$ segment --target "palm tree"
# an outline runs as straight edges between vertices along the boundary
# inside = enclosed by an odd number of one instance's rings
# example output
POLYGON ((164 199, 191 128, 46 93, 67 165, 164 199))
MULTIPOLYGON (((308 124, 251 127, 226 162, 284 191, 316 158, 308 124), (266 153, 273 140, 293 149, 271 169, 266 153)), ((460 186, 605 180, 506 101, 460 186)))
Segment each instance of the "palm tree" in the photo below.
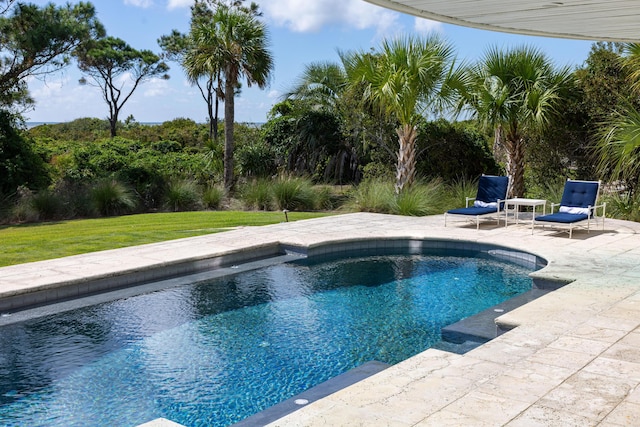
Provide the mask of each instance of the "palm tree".
POLYGON ((224 184, 226 192, 231 193, 235 184, 234 171, 234 142, 235 92, 242 78, 246 79, 247 87, 255 84, 261 88, 266 87, 273 67, 273 60, 268 48, 268 36, 265 24, 259 20, 255 14, 240 8, 220 4, 216 9, 211 23, 196 26, 192 31, 192 36, 195 42, 194 50, 185 59, 186 68, 194 70, 220 70, 224 85, 224 129, 225 139, 224 162, 224 184))
POLYGON ((621 179, 630 192, 634 193, 640 177, 640 111, 631 104, 627 104, 624 111, 619 111, 610 119, 608 128, 598 142, 597 147, 599 158, 598 168, 603 175, 607 175, 612 179, 621 179))
POLYGON ((640 93, 640 43, 624 43, 623 48, 622 65, 629 74, 628 79, 631 84, 631 88, 636 94, 640 93))
POLYGON ((349 104, 345 96, 349 88, 346 74, 341 64, 329 62, 316 62, 306 66, 302 74, 296 81, 291 90, 285 95, 285 99, 292 108, 287 115, 295 123, 293 129, 295 133, 290 139, 291 145, 288 151, 288 168, 299 173, 303 172, 319 178, 321 171, 319 167, 324 162, 323 180, 341 183, 358 178, 359 160, 358 145, 344 133, 345 123, 344 111, 354 108, 353 103, 349 104))
MULTIPOLYGON (((601 138, 595 146, 599 157, 598 168, 601 174, 615 180, 621 180, 630 194, 635 196, 640 178, 640 111, 637 104, 631 100, 623 101, 607 122, 601 138)), ((627 79, 634 95, 640 94, 640 44, 634 43, 624 44, 621 60, 624 69, 627 73, 627 79)))
POLYGON ((397 154, 396 181, 395 188, 397 194, 416 180, 416 140, 418 133, 418 124, 426 114, 438 112, 443 106, 452 101, 452 89, 456 74, 452 73, 454 61, 454 52, 451 45, 434 34, 423 38, 410 36, 383 41, 378 52, 359 52, 341 55, 349 81, 354 85, 363 87, 364 98, 386 115, 395 118, 399 125, 396 130, 399 142, 397 154))
POLYGON ((559 111, 567 89, 572 82, 572 74, 568 67, 556 69, 543 53, 532 47, 521 47, 506 51, 494 47, 488 50, 483 57, 476 65, 469 68, 466 77, 467 88, 463 90, 463 103, 472 115, 494 131, 494 150, 504 149, 507 155, 506 170, 510 180, 509 197, 523 196, 524 192, 525 143, 528 132, 545 128, 559 111))
POLYGON ((339 64, 328 62, 316 63, 312 63, 306 66, 301 76, 296 82, 295 86, 286 94, 286 98, 291 98, 305 102, 313 108, 334 110, 337 109, 340 98, 347 87, 347 77, 343 68, 339 64))
MULTIPOLYGON (((166 58, 180 63, 184 70, 190 84, 197 86, 203 99, 207 105, 207 110, 209 122, 209 137, 217 144, 218 132, 219 103, 222 99, 221 74, 218 64, 210 62, 203 65, 211 66, 215 68, 207 69, 188 67, 187 63, 193 65, 193 61, 187 59, 189 55, 197 54, 191 32, 184 34, 176 30, 172 30, 171 34, 162 36, 158 40, 166 58)), ((198 26, 205 26, 211 24, 213 20, 213 10, 200 1, 196 1, 191 7, 191 17, 190 26, 192 30, 198 26)))

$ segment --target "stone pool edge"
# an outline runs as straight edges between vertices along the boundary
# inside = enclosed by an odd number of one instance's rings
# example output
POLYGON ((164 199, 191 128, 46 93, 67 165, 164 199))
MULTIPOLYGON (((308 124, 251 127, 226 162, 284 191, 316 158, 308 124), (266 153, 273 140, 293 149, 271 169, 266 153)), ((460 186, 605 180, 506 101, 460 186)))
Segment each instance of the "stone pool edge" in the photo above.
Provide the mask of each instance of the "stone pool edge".
MULTIPOLYGON (((443 227, 443 215, 416 218, 377 214, 358 213, 240 230, 140 247, 130 250, 109 251, 84 258, 92 266, 108 269, 109 261, 101 258, 118 259, 110 266, 122 267, 122 261, 141 254, 144 259, 181 259, 183 252, 195 252, 195 257, 225 249, 277 242, 312 247, 321 243, 352 239, 402 238, 447 240, 492 243, 535 254, 548 260, 548 266, 534 274, 542 279, 573 282, 565 287, 499 318, 505 324, 519 327, 464 356, 429 350, 325 399, 273 424, 278 426, 299 425, 324 425, 333 421, 342 426, 354 420, 400 425, 442 425, 442 420, 477 423, 479 419, 491 425, 508 425, 503 420, 533 420, 539 412, 556 419, 575 419, 576 397, 584 387, 576 386, 573 393, 556 400, 557 409, 539 404, 540 394, 530 393, 528 406, 512 399, 511 386, 504 384, 488 390, 486 386, 505 377, 495 372, 510 371, 509 381, 514 381, 514 375, 523 376, 521 387, 531 387, 540 381, 530 381, 531 370, 548 369, 545 374, 553 389, 559 369, 558 365, 570 361, 548 362, 550 354, 565 351, 592 362, 575 367, 575 375, 601 375, 603 364, 616 360, 626 378, 607 375, 607 384, 622 387, 631 381, 637 388, 640 381, 640 367, 618 359, 606 337, 582 329, 600 329, 632 335, 640 321, 640 266, 640 224, 607 219, 605 230, 574 234, 574 239, 546 230, 537 230, 533 235, 528 226, 482 226, 480 230, 463 226, 443 227), (450 378, 460 385, 435 387, 436 395, 417 393, 418 380, 436 381, 437 378, 450 378), (394 393, 386 394, 391 387, 411 406, 401 413, 397 409, 405 407, 394 400, 394 393), (502 395, 510 402, 508 407, 501 407, 502 395), (437 406, 445 398, 451 406, 437 406), (568 350, 558 348, 569 344, 575 344, 568 350), (535 363, 526 362, 532 357, 537 358, 535 363), (359 396, 363 389, 367 391, 365 397, 359 396), (477 399, 480 388, 482 403, 477 399), (459 378, 457 371, 466 374, 459 378)), ((83 274, 65 266, 75 263, 76 270, 88 269, 78 265, 80 260, 62 259, 43 264, 37 263, 0 269, 0 289, 40 280, 45 272, 76 277, 83 274)), ((640 417, 640 393, 632 387, 627 396, 621 396, 600 415, 586 412, 580 419, 601 420, 606 416, 621 419, 625 414, 640 417)), ((580 385, 580 378, 567 377, 580 385)))
MULTIPOLYGON (((546 267, 547 261, 538 255, 501 245, 458 240, 408 237, 355 237, 329 240, 311 245, 303 245, 278 242, 248 246, 238 249, 215 252, 207 256, 202 255, 167 261, 146 262, 133 266, 125 264, 122 268, 82 275, 79 270, 75 275, 70 271, 62 272, 62 280, 45 280, 44 276, 48 273, 55 279, 55 273, 65 269, 60 267, 52 270, 44 267, 37 280, 26 286, 4 289, 0 280, 0 313, 9 313, 117 290, 135 287, 147 283, 224 268, 229 266, 291 254, 310 258, 328 256, 361 256, 396 253, 407 254, 436 254, 442 251, 469 256, 484 254, 491 258, 514 263, 537 270, 546 267)), ((60 259, 68 262, 76 258, 82 264, 82 255, 60 259)), ((51 260, 33 264, 48 264, 58 260, 51 260)), ((102 252, 98 252, 88 255, 93 258, 102 252)))

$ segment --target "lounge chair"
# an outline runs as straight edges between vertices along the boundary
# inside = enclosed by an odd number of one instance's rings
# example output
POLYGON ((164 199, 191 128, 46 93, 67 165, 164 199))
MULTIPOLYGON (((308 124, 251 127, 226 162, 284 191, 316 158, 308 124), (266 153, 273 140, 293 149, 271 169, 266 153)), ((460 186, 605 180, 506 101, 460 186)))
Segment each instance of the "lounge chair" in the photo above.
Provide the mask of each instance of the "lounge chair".
POLYGON ((466 197, 466 207, 449 210, 444 215, 446 228, 448 216, 452 216, 476 222, 476 229, 479 229, 479 223, 481 218, 492 217, 496 217, 498 224, 500 220, 500 214, 503 210, 509 183, 509 178, 505 176, 498 176, 482 175, 479 180, 478 185, 478 189, 476 197, 466 197), (473 205, 469 206, 471 201, 473 201, 473 205))
POLYGON ((572 234, 573 228, 578 226, 582 227, 586 225, 587 232, 589 231, 591 221, 598 222, 597 209, 601 207, 601 215, 602 227, 604 230, 604 221, 605 217, 606 203, 599 205, 596 204, 599 195, 600 181, 591 181, 567 180, 560 203, 551 204, 551 213, 546 215, 536 217, 532 222, 532 233, 533 235, 535 225, 543 225, 568 226, 569 237, 572 238, 572 234), (554 212, 555 206, 559 206, 558 212, 554 212))

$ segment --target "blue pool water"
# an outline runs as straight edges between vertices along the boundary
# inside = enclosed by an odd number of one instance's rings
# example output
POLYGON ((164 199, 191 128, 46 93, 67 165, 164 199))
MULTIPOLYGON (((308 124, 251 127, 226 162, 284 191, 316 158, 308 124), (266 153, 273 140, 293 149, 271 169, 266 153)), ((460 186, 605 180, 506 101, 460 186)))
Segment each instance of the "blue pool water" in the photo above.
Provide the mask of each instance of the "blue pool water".
POLYGON ((531 288, 530 270, 514 265, 476 258, 420 256, 358 257, 323 263, 297 262, 276 265, 214 281, 173 288, 0 327, 0 426, 133 426, 162 416, 187 426, 228 426, 367 361, 374 360, 394 364, 422 351, 440 341, 440 328, 499 303, 531 288))

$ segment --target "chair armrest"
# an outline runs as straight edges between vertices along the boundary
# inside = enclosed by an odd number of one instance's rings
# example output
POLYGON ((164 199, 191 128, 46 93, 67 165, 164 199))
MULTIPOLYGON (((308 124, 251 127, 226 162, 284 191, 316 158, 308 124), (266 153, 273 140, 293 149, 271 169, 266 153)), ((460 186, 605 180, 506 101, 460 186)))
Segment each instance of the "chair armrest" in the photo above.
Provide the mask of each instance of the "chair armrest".
POLYGON ((465 200, 465 207, 469 207, 469 202, 473 200, 474 202, 476 198, 477 197, 466 197, 465 200))
POLYGON ((550 214, 553 214, 554 213, 554 209, 556 206, 560 206, 562 204, 560 203, 551 203, 550 214))
POLYGON ((498 213, 501 212, 501 206, 503 206, 506 210, 506 207, 504 203, 506 202, 506 199, 498 199, 496 200, 497 204, 497 211, 498 213))
POLYGON ((592 215, 593 217, 597 217, 597 210, 600 208, 602 212, 602 215, 601 215, 604 219, 606 212, 606 202, 603 203, 589 208, 592 209, 592 215))

